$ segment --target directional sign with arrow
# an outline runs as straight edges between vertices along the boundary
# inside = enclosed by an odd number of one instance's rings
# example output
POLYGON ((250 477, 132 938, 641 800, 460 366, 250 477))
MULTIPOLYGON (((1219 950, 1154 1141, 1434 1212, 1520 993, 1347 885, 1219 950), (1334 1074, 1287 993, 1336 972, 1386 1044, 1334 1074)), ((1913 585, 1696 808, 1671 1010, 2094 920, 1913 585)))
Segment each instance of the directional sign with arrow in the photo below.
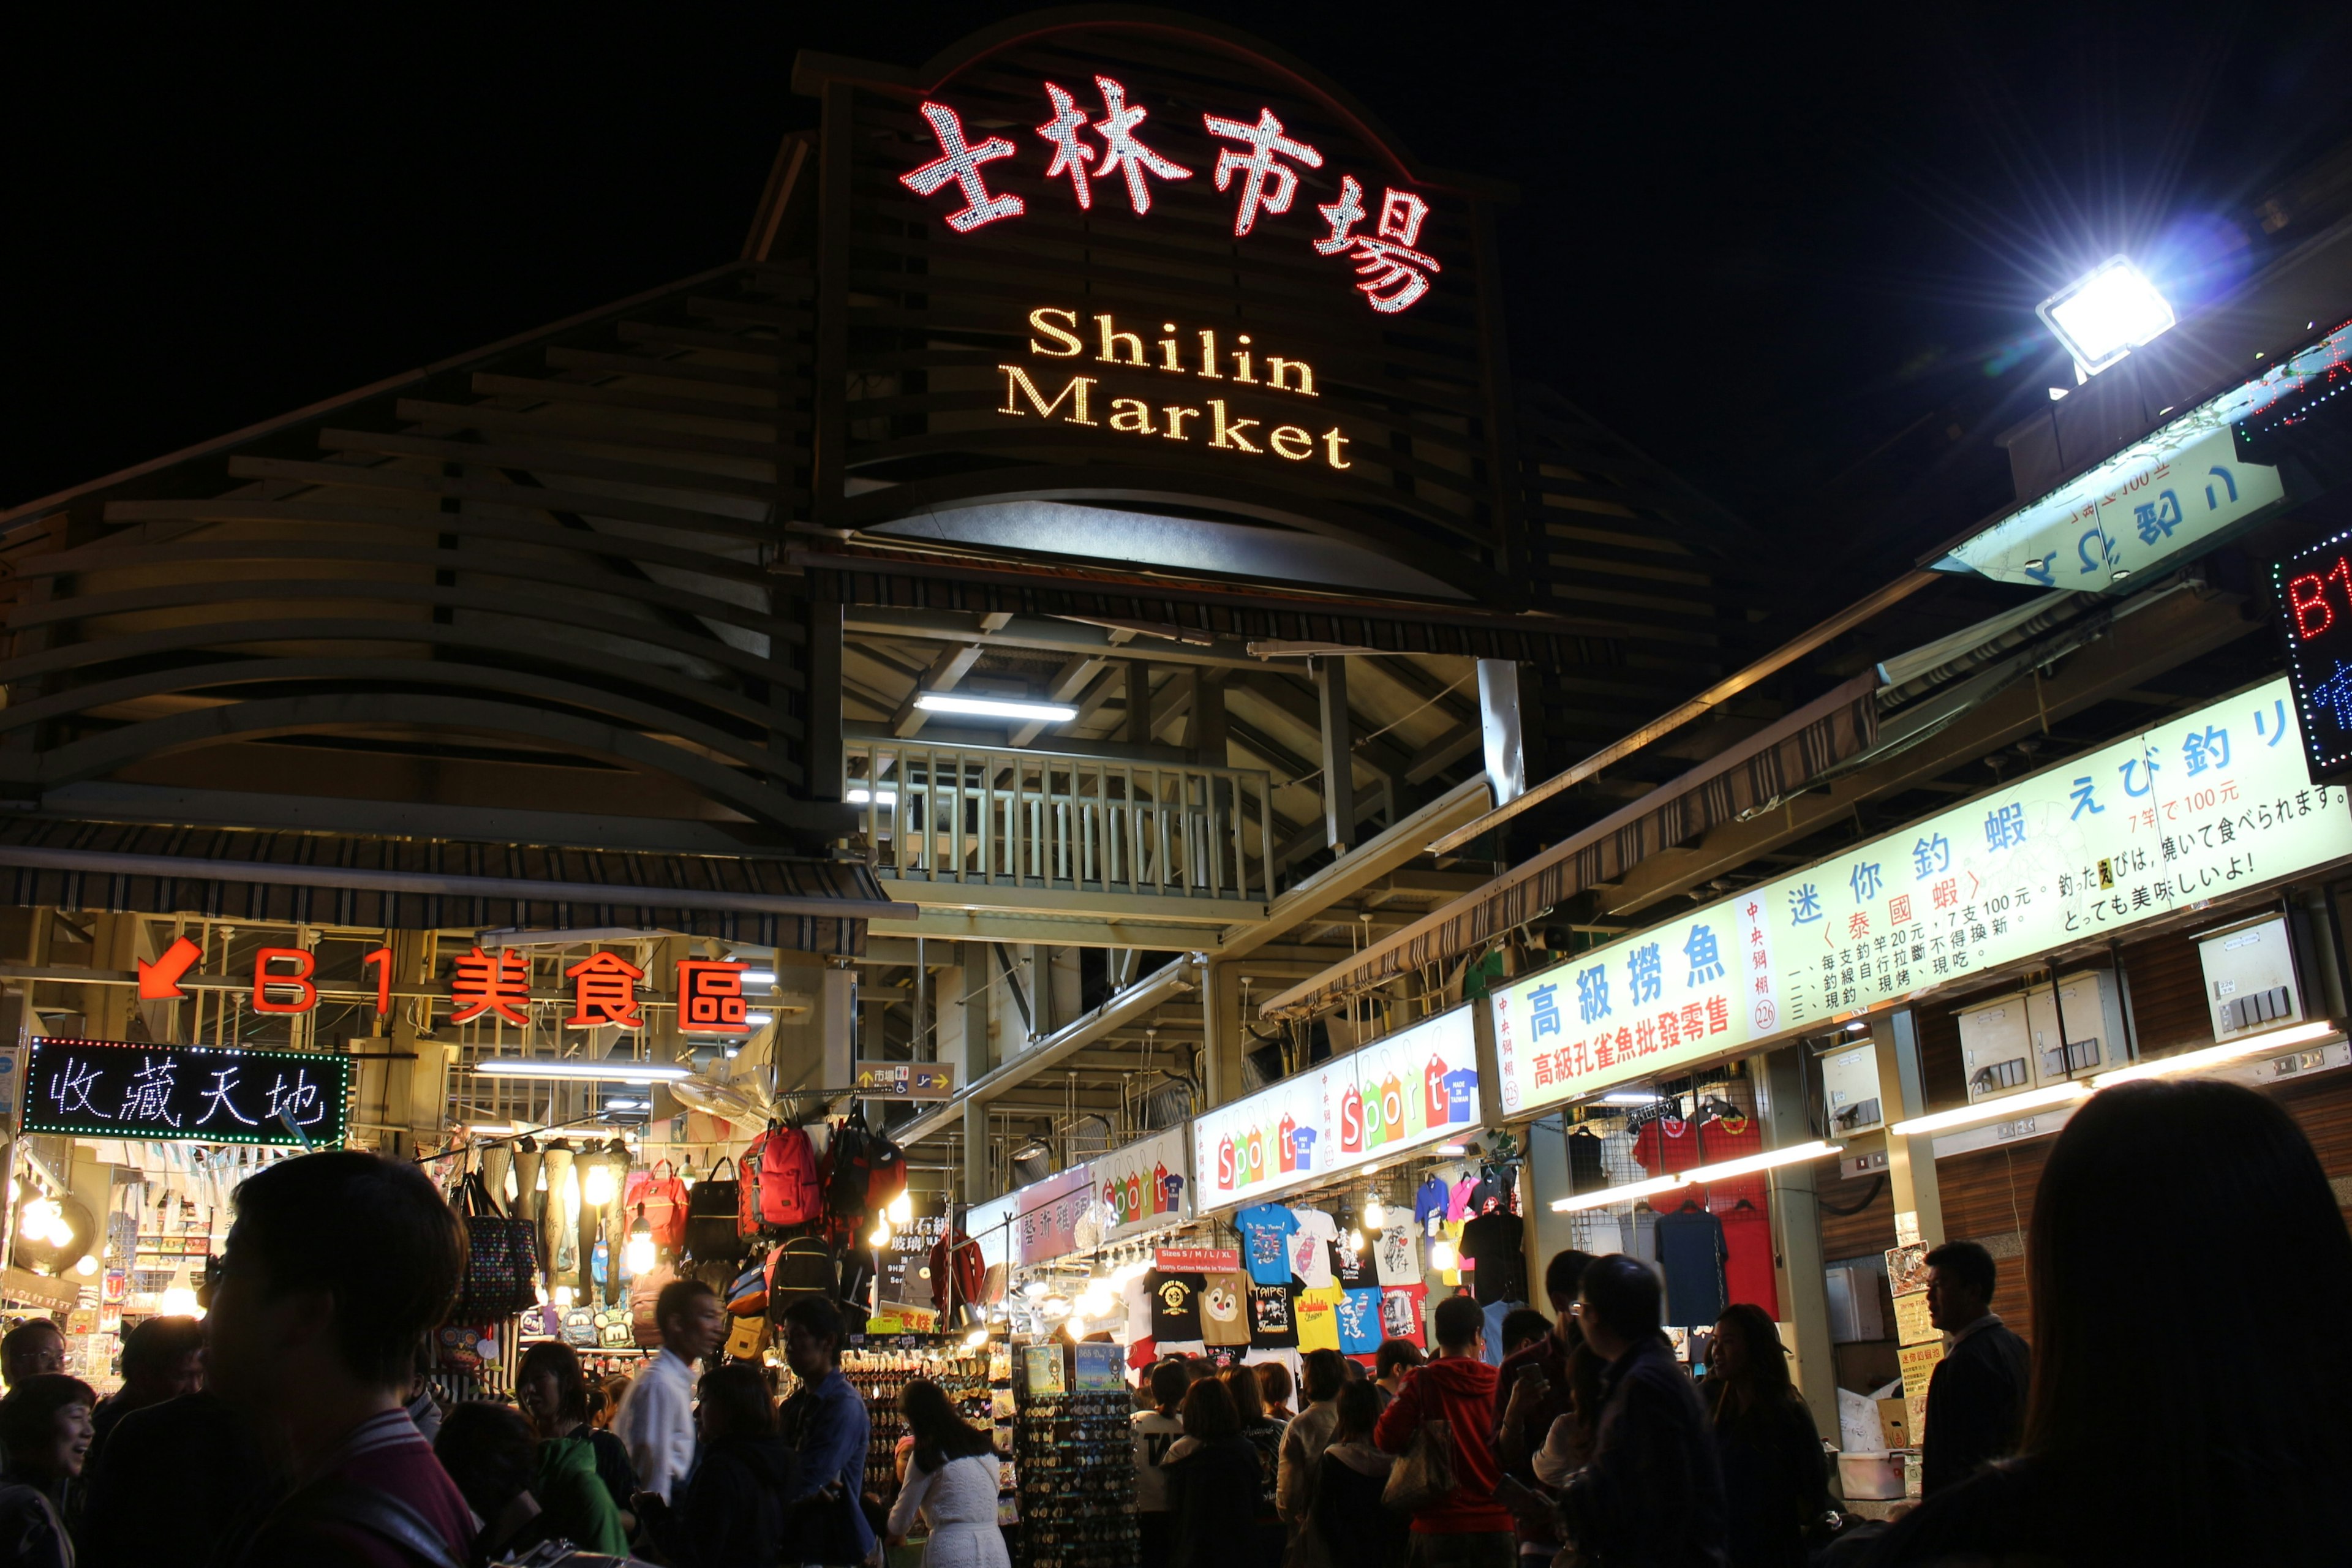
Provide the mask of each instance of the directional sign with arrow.
POLYGON ((179 1000, 185 994, 177 982, 202 956, 202 950, 187 938, 178 938, 154 963, 139 959, 137 965, 139 994, 142 1000, 179 1000))

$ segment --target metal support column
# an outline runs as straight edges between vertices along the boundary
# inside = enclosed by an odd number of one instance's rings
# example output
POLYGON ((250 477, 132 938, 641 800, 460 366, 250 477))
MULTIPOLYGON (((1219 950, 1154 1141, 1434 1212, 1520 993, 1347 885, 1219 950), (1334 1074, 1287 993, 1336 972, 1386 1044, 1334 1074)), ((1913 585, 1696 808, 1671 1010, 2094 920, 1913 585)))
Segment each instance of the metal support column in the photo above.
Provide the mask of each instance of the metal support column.
POLYGON ((1916 1016, 1910 1008, 1902 1008, 1872 1018, 1872 1030, 1883 1109, 1887 1127, 1888 1173, 1895 1201, 1897 1244, 1916 1237, 1934 1248, 1945 1239, 1932 1137, 1899 1138, 1890 1129, 1899 1121, 1926 1113, 1927 1107, 1920 1065, 1916 1016))
MULTIPOLYGON (((1821 1433, 1833 1435, 1840 1430, 1834 1352, 1830 1330, 1818 1194, 1819 1167, 1811 1163, 1780 1166, 1769 1173, 1769 1214, 1775 1248, 1776 1285, 1782 1322, 1793 1327, 1791 1373, 1821 1433)), ((1778 1149, 1812 1140, 1803 1079, 1805 1046, 1798 1044, 1750 1060, 1751 1079, 1758 1087, 1759 1111, 1766 1147, 1778 1149)))
POLYGON ((1354 847, 1357 816, 1353 775, 1353 739, 1348 704, 1346 658, 1318 656, 1310 662, 1319 705, 1322 789, 1327 844, 1341 855, 1354 847))

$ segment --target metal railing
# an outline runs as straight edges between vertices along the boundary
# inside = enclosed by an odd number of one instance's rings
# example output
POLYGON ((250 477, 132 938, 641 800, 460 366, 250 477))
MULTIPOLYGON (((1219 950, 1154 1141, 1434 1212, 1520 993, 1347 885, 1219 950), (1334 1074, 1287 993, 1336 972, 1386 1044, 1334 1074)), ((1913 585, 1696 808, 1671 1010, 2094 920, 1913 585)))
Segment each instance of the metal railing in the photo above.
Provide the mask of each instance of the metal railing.
POLYGON ((845 747, 845 799, 857 807, 881 877, 921 881, 1259 901, 1270 899, 1275 834, 1270 776, 1263 771, 1145 763, 1049 752, 925 745, 918 742, 850 741, 845 747))

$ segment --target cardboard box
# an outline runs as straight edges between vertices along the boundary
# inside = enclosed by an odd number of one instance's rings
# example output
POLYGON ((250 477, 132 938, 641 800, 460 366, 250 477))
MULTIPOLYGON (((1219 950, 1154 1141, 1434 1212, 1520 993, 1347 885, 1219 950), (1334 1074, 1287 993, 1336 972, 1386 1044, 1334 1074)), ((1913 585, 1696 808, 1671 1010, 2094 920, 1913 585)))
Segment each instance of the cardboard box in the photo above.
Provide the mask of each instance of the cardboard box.
POLYGON ((1875 1400, 1880 1421, 1884 1444, 1888 1450, 1915 1447, 1917 1436, 1910 1430, 1906 1399, 1899 1396, 1875 1400))

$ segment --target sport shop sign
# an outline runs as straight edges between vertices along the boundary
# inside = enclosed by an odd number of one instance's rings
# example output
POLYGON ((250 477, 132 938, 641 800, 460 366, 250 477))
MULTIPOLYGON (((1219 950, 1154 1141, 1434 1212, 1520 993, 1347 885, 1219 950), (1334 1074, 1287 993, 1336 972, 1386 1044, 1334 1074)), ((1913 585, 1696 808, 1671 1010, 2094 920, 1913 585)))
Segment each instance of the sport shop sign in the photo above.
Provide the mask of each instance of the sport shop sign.
POLYGON ((1256 1201, 1425 1144, 1468 1134, 1479 1118, 1474 1020, 1465 1006, 1300 1072, 1247 1098, 1202 1114, 1192 1124, 1198 1199, 1203 1209, 1256 1201))
POLYGON ((1195 1214, 1189 1180, 1185 1131, 1181 1126, 1136 1142, 1091 1161, 1090 1169, 1107 1227, 1100 1239, 1107 1244, 1189 1223, 1195 1214))
POLYGON ((2345 789, 2309 782, 2289 681, 2281 678, 1993 791, 1896 833, 1517 981, 1491 997, 1503 1110, 1515 1116, 1674 1069, 1793 1030, 1832 1023, 1989 971, 2352 857, 2352 811, 2345 789))

